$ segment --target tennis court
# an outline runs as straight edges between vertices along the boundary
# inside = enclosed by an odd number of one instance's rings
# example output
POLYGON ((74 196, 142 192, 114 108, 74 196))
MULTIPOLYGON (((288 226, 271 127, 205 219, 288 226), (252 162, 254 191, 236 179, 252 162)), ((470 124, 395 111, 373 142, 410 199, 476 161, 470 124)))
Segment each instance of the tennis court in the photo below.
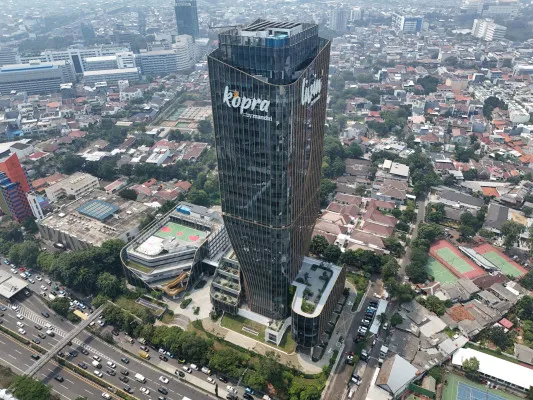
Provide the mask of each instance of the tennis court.
POLYGON ((445 261, 451 265, 458 271, 462 274, 466 274, 474 269, 470 264, 455 253, 449 248, 445 247, 437 250, 437 254, 445 261))
POLYGON ((426 267, 428 271, 429 275, 433 276, 435 281, 442 283, 440 284, 450 283, 454 284, 457 280, 457 277, 450 272, 447 268, 438 261, 431 257, 430 256, 426 267))
POLYGON ((463 377, 453 374, 446 374, 445 379, 446 383, 443 390, 442 397, 443 400, 518 400, 521 398, 496 389, 491 389, 485 385, 473 382, 463 377))
POLYGON ((504 274, 508 275, 512 275, 513 277, 517 277, 525 275, 528 271, 526 269, 510 259, 505 254, 501 253, 498 249, 493 246, 489 244, 484 244, 473 249, 499 268, 504 274))
POLYGON ((161 228, 154 236, 164 239, 177 237, 179 240, 187 242, 195 242, 206 237, 207 233, 196 229, 172 222, 169 222, 161 228))

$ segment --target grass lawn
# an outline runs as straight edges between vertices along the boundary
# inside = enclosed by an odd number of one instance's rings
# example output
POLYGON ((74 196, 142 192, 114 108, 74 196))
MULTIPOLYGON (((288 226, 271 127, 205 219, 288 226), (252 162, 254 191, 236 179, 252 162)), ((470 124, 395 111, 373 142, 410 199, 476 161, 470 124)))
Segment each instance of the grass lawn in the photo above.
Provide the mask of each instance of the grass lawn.
POLYGON ((165 312, 162 317, 161 322, 165 324, 169 324, 174 320, 175 316, 173 315, 171 315, 167 312, 165 312))
POLYGON ((251 320, 245 318, 241 316, 236 316, 228 314, 225 314, 222 319, 221 324, 224 327, 263 343, 276 347, 285 352, 290 353, 295 352, 296 344, 289 329, 282 339, 278 347, 274 343, 265 341, 265 333, 266 327, 263 325, 251 320), (258 333, 258 335, 246 330, 243 330, 244 326, 258 333))
MULTIPOLYGON (((442 400, 457 400, 458 388, 458 383, 462 382, 468 385, 476 388, 495 396, 498 396, 504 399, 511 400, 520 400, 521 398, 507 393, 500 390, 493 389, 489 389, 486 385, 469 380, 464 377, 453 374, 445 374, 444 381, 448 383, 444 387, 442 395, 442 400)), ((491 397, 493 399, 495 398, 491 397)))
POLYGON ((121 296, 115 301, 114 302, 117 306, 126 310, 136 315, 137 315, 138 312, 144 312, 140 310, 147 310, 152 313, 152 310, 139 304, 135 303, 135 300, 126 298, 126 297, 121 296))

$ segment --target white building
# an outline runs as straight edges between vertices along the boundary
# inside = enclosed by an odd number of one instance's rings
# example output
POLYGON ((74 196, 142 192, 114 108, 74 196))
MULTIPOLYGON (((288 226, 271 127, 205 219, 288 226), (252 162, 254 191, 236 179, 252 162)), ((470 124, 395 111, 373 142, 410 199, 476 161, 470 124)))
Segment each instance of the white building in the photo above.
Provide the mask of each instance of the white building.
POLYGON ((403 15, 395 13, 392 16, 392 21, 391 25, 393 29, 400 33, 409 34, 416 34, 422 30, 423 20, 423 16, 415 16, 403 15))
POLYGON ((26 195, 31 209, 34 216, 37 220, 41 220, 44 219, 44 214, 41 205, 40 205, 38 196, 33 192, 28 192, 26 195))
POLYGON ((353 7, 350 11, 350 21, 354 21, 361 20, 362 18, 363 12, 361 8, 362 7, 353 7))
POLYGON ((85 58, 84 63, 85 67, 85 71, 92 71, 112 69, 118 69, 117 58, 114 54, 111 56, 107 56, 89 57, 85 58))
POLYGON ((85 84, 90 85, 100 82, 115 83, 122 80, 134 81, 138 81, 140 78, 140 76, 138 68, 126 68, 122 69, 112 69, 108 70, 88 71, 83 73, 83 76, 85 84))
POLYGON ((50 201, 56 201, 61 198, 71 195, 77 198, 90 191, 91 191, 99 186, 99 179, 89 174, 78 172, 52 185, 45 189, 46 195, 50 201))
POLYGON ((461 367, 464 360, 474 357, 479 361, 479 367, 478 371, 481 376, 495 384, 502 385, 524 392, 529 389, 533 382, 533 370, 518 364, 510 362, 505 360, 473 349, 461 348, 453 355, 452 364, 457 367, 461 367))
POLYGON ((330 29, 341 32, 345 31, 348 19, 348 13, 346 9, 340 7, 331 11, 330 15, 330 19, 329 26, 330 24, 330 29))
POLYGON ((143 51, 137 55, 137 63, 141 71, 141 75, 147 75, 154 76, 159 75, 163 76, 172 73, 176 73, 178 70, 178 56, 177 52, 174 48, 173 50, 165 50, 143 51))
POLYGON ((176 43, 172 46, 177 55, 177 68, 178 72, 190 70, 190 69, 194 68, 195 60, 195 47, 194 42, 192 36, 188 35, 177 35, 175 41, 176 39, 176 43))
POLYGON ((472 28, 471 32, 474 37, 487 41, 501 40, 504 36, 507 28, 504 26, 496 24, 492 19, 475 19, 472 28))

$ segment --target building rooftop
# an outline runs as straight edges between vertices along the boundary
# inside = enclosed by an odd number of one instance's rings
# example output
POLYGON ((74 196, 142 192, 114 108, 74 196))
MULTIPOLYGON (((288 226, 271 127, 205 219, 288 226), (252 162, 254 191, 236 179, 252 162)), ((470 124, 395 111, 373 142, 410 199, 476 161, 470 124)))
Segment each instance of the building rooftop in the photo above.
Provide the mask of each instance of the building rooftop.
POLYGON ((84 59, 86 63, 87 62, 99 62, 112 61, 116 61, 116 56, 114 55, 110 55, 112 56, 103 56, 87 57, 84 59))
POLYGON ((321 312, 336 282, 340 275, 342 268, 332 264, 327 264, 309 257, 305 257, 301 268, 298 275, 292 285, 297 286, 292 305, 292 309, 299 314, 310 318, 317 317, 321 312))
POLYGON ((6 270, 0 270, 0 296, 9 299, 15 295, 28 286, 27 280, 20 279, 17 274, 15 276, 6 270))
POLYGON ((84 77, 91 76, 101 76, 117 74, 134 73, 138 73, 138 69, 136 68, 124 68, 122 69, 112 69, 104 70, 88 71, 84 72, 84 77))
POLYGON ((108 240, 116 238, 138 226, 141 218, 150 211, 148 206, 138 202, 126 200, 118 196, 96 189, 74 201, 67 201, 59 202, 56 210, 39 223, 44 226, 64 232, 92 245, 97 246, 108 240))

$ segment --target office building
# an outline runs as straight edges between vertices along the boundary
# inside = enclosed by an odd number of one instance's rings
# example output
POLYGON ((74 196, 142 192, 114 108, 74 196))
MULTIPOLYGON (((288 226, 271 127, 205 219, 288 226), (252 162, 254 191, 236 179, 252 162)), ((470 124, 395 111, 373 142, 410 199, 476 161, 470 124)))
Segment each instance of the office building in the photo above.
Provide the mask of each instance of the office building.
POLYGON ((38 195, 35 192, 31 191, 33 192, 28 192, 26 195, 29 205, 34 217, 37 219, 35 220, 40 220, 44 219, 43 204, 49 205, 49 203, 42 197, 38 195))
POLYGON ((99 179, 87 173, 78 172, 63 179, 56 183, 51 185, 45 189, 46 197, 52 202, 59 201, 57 200, 71 196, 72 199, 76 199, 91 191, 99 186, 99 179))
POLYGON ((200 36, 198 19, 197 6, 196 0, 176 0, 175 5, 175 12, 177 27, 178 35, 190 35, 194 40, 200 36))
POLYGON ((498 1, 494 2, 485 2, 481 7, 481 11, 480 13, 482 17, 495 18, 499 19, 503 18, 505 19, 514 18, 518 16, 520 12, 520 3, 517 1, 510 1, 506 2, 502 1, 498 1))
POLYGON ((397 13, 393 13, 392 18, 392 22, 391 26, 399 33, 408 34, 414 34, 419 33, 422 29, 423 21, 423 17, 419 16, 414 16, 402 15, 397 13))
POLYGON ((243 279, 242 285, 247 307, 253 312, 274 320, 285 320, 290 314, 289 289, 302 265, 303 259, 308 250, 316 216, 319 209, 319 197, 328 77, 330 42, 318 36, 318 26, 314 24, 257 20, 247 27, 231 29, 219 34, 219 47, 208 56, 209 73, 223 218, 243 279))
POLYGON ((173 48, 176 53, 177 57, 177 68, 178 72, 190 71, 190 69, 194 68, 195 60, 195 46, 194 41, 192 36, 188 35, 180 35, 175 38, 175 43, 173 44, 173 48))
MULTIPOLYGON (((182 56, 178 54, 178 49, 176 48, 171 50, 160 50, 145 52, 141 52, 137 57, 137 62, 141 70, 142 75, 153 75, 151 76, 159 75, 163 76, 171 73, 175 73, 179 71, 178 59, 182 56)), ((189 50, 186 46, 180 49, 187 51, 187 60, 191 60, 189 50)), ((189 61, 184 69, 189 69, 192 65, 189 61)))
POLYGON ((112 69, 118 69, 117 59, 116 55, 111 55, 113 56, 108 56, 88 57, 84 59, 84 67, 85 71, 92 71, 112 69))
POLYGON ((129 48, 123 46, 109 45, 99 45, 101 46, 89 47, 70 47, 64 50, 47 50, 36 56, 21 56, 21 63, 28 63, 34 60, 38 60, 42 62, 47 62, 64 61, 73 65, 75 73, 82 73, 85 71, 84 66, 84 59, 90 57, 112 56, 122 52, 130 52, 129 48))
POLYGON ((472 28, 471 32, 474 37, 487 41, 500 40, 504 38, 507 28, 504 26, 496 24, 492 19, 475 19, 472 28))
POLYGON ((42 63, 38 61, 34 61, 28 64, 21 64, 5 65, 0 68, 0 95, 8 94, 13 91, 21 92, 25 92, 30 95, 37 94, 47 94, 59 92, 61 84, 75 81, 74 72, 71 65, 63 61, 42 63))
POLYGON ((345 32, 349 15, 348 11, 341 7, 335 9, 331 11, 330 16, 330 20, 329 24, 331 29, 340 32, 345 32))
POLYGON ((129 51, 123 51, 116 54, 117 66, 119 69, 134 68, 136 67, 136 62, 135 55, 133 52, 129 51))
POLYGON ((12 155, 0 161, 0 208, 6 215, 10 215, 15 221, 20 222, 33 214, 28 201, 26 195, 31 189, 27 174, 23 167, 22 167, 16 154, 12 155))
POLYGON ((20 63, 20 59, 18 54, 16 50, 15 49, 7 48, 0 48, 0 66, 20 63))
POLYGON ((362 19, 363 15, 363 10, 360 8, 362 7, 352 7, 350 11, 350 21, 357 21, 362 19))
POLYGON ((138 68, 125 68, 121 69, 111 69, 107 70, 87 71, 83 73, 83 80, 86 85, 93 85, 97 83, 101 83, 114 84, 122 80, 127 80, 131 82, 135 82, 140 79, 139 70, 138 68))

